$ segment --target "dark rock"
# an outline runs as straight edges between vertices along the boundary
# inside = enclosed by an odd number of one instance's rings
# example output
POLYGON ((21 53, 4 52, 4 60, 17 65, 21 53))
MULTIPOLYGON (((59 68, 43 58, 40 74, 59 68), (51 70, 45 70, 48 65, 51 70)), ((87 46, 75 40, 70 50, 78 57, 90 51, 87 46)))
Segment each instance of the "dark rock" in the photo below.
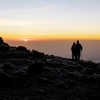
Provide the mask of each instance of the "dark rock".
POLYGON ((34 62, 36 63, 32 63, 28 68, 27 73, 32 75, 36 75, 37 73, 37 75, 41 73, 42 73, 44 65, 42 62, 34 62))
POLYGON ((100 64, 95 63, 90 61, 81 61, 77 62, 73 61, 70 59, 63 58, 52 55, 50 56, 40 52, 33 50, 31 51, 26 48, 22 46, 16 47, 11 47, 7 44, 4 42, 2 38, 0 38, 0 97, 2 92, 5 93, 2 95, 7 96, 7 93, 12 97, 13 92, 21 98, 21 100, 25 100, 24 96, 25 98, 27 95, 27 100, 87 100, 96 99, 97 96, 99 100, 100 98, 100 64), (7 88, 6 90, 4 89, 7 88))

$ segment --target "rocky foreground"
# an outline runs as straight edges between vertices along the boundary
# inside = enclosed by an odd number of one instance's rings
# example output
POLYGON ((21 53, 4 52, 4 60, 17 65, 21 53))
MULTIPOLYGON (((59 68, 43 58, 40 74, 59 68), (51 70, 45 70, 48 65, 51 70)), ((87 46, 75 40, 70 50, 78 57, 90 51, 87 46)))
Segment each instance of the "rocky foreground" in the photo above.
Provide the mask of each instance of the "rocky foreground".
POLYGON ((34 50, 30 51, 26 49, 27 48, 21 46, 17 47, 11 47, 7 44, 0 40, 0 100, 90 100, 92 99, 99 100, 100 94, 100 64, 97 64, 90 61, 84 61, 76 62, 69 59, 53 56, 54 55, 49 56, 34 50))

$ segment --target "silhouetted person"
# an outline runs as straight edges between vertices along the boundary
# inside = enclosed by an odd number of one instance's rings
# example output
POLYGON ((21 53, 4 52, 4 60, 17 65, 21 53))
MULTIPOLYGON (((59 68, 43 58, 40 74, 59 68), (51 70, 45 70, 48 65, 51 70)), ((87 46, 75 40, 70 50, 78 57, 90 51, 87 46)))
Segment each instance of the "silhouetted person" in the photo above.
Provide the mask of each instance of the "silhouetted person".
POLYGON ((83 49, 82 45, 80 44, 79 39, 76 44, 76 60, 80 61, 78 60, 80 60, 81 53, 83 49))
POLYGON ((76 60, 76 45, 74 41, 73 44, 71 48, 72 54, 72 60, 76 60))

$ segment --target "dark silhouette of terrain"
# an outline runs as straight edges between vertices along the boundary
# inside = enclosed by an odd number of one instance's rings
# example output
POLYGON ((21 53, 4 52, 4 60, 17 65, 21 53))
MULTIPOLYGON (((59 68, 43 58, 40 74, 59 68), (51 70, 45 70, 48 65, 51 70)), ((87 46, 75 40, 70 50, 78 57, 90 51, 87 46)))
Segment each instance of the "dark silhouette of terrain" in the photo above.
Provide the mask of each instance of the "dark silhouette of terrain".
POLYGON ((99 100, 100 94, 100 64, 94 63, 90 61, 81 61, 77 62, 73 61, 70 59, 63 58, 51 55, 47 55, 34 50, 31 51, 26 48, 22 46, 16 47, 12 47, 5 43, 1 38, 0 41, 2 40, 0 43, 0 100, 90 100, 92 99, 99 100))

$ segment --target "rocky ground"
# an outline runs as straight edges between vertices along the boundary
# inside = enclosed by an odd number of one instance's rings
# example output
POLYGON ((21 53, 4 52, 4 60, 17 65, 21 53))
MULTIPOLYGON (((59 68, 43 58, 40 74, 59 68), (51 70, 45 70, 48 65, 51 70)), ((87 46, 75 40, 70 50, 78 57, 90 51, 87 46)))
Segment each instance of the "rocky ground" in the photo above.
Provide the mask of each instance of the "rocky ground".
POLYGON ((76 62, 69 59, 53 56, 54 55, 49 56, 39 52, 35 51, 30 51, 23 47, 11 47, 6 44, 2 43, 3 45, 4 46, 0 46, 0 100, 89 100, 93 99, 98 100, 100 99, 100 64, 94 63, 90 61, 82 61, 76 62))

